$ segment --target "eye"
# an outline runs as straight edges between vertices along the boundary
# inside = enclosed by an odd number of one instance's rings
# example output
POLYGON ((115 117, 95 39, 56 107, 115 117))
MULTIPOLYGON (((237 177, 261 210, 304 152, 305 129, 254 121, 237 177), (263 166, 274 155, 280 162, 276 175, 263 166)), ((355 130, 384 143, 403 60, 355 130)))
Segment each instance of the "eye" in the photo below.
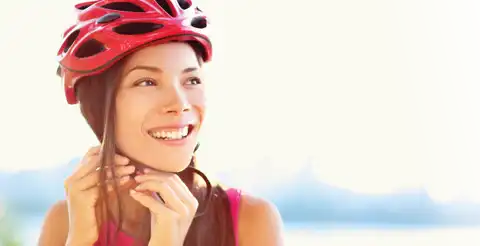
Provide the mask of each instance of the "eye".
POLYGON ((186 84, 191 85, 197 85, 202 84, 202 80, 201 82, 200 78, 196 77, 192 77, 194 78, 189 78, 186 83, 186 84))
POLYGON ((135 83, 135 86, 141 86, 139 87, 150 86, 155 86, 156 84, 156 82, 154 80, 150 79, 145 79, 141 80, 135 83))

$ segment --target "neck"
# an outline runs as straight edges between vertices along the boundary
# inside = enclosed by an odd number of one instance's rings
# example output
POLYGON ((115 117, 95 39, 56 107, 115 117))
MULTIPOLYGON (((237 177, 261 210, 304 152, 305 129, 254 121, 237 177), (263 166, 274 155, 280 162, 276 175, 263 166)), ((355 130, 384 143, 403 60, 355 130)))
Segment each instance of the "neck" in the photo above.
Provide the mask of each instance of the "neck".
POLYGON ((119 196, 114 195, 110 196, 109 201, 108 213, 110 214, 112 222, 118 224, 120 221, 121 216, 122 229, 126 234, 132 235, 139 238, 148 238, 149 234, 150 218, 150 213, 148 209, 142 205, 132 198, 129 194, 129 189, 119 191, 119 196), (119 201, 121 201, 121 208, 119 202, 119 201))

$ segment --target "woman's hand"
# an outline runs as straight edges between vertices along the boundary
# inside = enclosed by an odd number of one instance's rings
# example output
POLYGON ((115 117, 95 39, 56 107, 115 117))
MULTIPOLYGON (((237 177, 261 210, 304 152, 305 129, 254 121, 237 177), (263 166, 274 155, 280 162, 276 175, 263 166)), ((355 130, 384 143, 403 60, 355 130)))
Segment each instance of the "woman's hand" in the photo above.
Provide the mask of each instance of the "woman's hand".
MULTIPOLYGON (((92 245, 98 238, 98 228, 96 214, 95 210, 99 196, 100 174, 99 170, 100 164, 100 147, 93 147, 84 156, 76 171, 69 177, 65 181, 65 189, 68 208, 69 224, 69 230, 68 234, 67 245, 92 245)), ((115 155, 116 177, 112 178, 112 173, 107 169, 107 189, 112 190, 111 182, 116 182, 120 185, 126 184, 131 178, 128 176, 136 170, 133 166, 127 165, 130 161, 125 157, 115 155)))
POLYGON ((129 193, 134 199, 150 210, 151 214, 151 237, 149 242, 149 246, 179 246, 183 245, 187 233, 195 215, 198 207, 198 202, 180 178, 176 174, 166 173, 146 169, 145 174, 141 174, 135 177, 136 180, 139 185, 129 193))

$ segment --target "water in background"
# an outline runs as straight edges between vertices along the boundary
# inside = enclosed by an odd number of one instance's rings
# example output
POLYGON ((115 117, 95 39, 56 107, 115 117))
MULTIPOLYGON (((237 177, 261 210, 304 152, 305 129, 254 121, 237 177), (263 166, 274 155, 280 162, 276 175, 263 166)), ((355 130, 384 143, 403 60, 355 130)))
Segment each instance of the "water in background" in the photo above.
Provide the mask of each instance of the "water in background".
MULTIPOLYGON (((288 246, 307 246, 311 245, 330 246, 362 245, 369 246, 429 245, 442 246, 451 245, 476 246, 480 245, 480 205, 471 203, 439 203, 431 199, 427 193, 421 189, 402 192, 393 194, 377 195, 360 194, 324 183, 313 175, 308 167, 300 170, 292 179, 275 184, 262 184, 255 190, 255 194, 268 199, 276 204, 285 222, 285 241, 288 246)), ((44 214, 51 205, 64 197, 62 182, 67 175, 72 173, 73 163, 62 168, 14 173, 0 173, 0 204, 4 201, 23 218, 14 218, 21 230, 20 239, 25 246, 36 245, 44 214)), ((246 181, 250 185, 255 179, 250 179, 246 181)), ((228 176, 223 180, 231 180, 228 176)))
MULTIPOLYGON (((285 226, 285 238, 286 246, 378 246, 452 246, 460 245, 465 246, 476 246, 480 245, 480 227, 428 227, 373 225, 359 225, 355 226, 351 225, 331 224, 319 224, 287 223, 285 226)), ((21 240, 25 246, 34 246, 36 244, 43 218, 42 216, 28 217, 22 224, 23 229, 21 240)))

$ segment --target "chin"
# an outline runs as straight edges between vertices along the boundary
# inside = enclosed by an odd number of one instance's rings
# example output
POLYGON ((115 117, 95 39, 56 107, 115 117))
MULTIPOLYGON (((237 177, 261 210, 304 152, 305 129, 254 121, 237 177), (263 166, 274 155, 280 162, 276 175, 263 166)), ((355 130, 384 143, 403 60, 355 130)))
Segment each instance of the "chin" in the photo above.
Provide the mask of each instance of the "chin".
POLYGON ((186 169, 189 165, 191 161, 191 157, 187 159, 175 160, 165 160, 165 159, 152 162, 149 162, 152 164, 146 164, 153 169, 160 171, 166 172, 177 173, 182 171, 186 169))

